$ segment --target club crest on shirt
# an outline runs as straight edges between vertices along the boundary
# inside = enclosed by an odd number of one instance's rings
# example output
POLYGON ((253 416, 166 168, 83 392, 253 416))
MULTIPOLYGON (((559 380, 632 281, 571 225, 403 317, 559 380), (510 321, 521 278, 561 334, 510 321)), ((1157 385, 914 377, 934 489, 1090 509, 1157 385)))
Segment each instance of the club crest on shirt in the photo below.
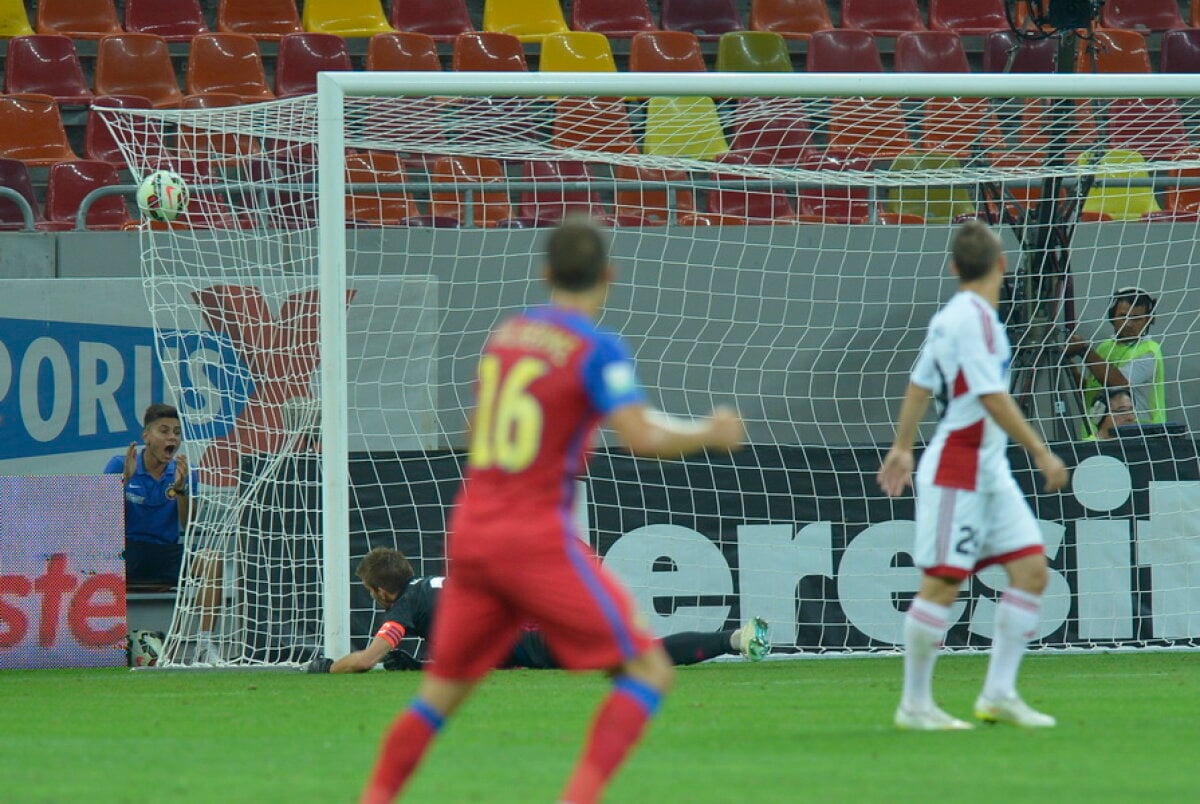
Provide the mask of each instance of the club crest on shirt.
POLYGON ((616 396, 632 390, 636 385, 636 377, 632 366, 625 362, 611 363, 603 369, 603 380, 610 394, 616 396))

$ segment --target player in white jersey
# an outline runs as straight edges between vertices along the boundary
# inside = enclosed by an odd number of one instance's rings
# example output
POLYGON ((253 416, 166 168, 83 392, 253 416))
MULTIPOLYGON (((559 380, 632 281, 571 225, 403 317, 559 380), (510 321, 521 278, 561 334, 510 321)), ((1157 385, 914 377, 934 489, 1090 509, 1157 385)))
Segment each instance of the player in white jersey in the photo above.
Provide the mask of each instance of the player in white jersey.
POLYGON ((879 485, 888 496, 898 496, 912 483, 913 443, 931 397, 937 397, 942 416, 917 471, 915 564, 923 573, 919 591, 906 615, 904 630, 904 690, 894 721, 899 728, 927 730, 972 728, 937 707, 932 698, 932 671, 961 583, 982 567, 999 563, 1010 581, 997 607, 995 634, 986 680, 975 706, 975 717, 990 722, 1002 721, 1028 727, 1054 726, 1055 719, 1030 708, 1016 693, 1016 675, 1027 644, 1036 632, 1048 573, 1038 524, 1014 478, 1005 452, 1009 436, 1028 451, 1050 492, 1065 486, 1069 472, 1028 423, 1008 392, 1009 343, 996 313, 1006 262, 998 237, 981 221, 968 221, 953 235, 950 269, 959 279, 959 291, 933 318, 899 413, 894 441, 878 474, 879 485))

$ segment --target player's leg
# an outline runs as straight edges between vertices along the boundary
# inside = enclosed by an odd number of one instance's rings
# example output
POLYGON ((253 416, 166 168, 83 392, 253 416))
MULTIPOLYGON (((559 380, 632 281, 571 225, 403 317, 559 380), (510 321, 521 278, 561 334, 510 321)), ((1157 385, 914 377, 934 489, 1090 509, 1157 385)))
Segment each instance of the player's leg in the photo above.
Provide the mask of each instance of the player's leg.
POLYGON ((208 549, 197 552, 191 566, 191 575, 200 581, 197 596, 197 604, 200 612, 197 639, 196 661, 203 664, 219 664, 223 661, 217 648, 213 635, 215 621, 221 602, 223 579, 223 557, 219 551, 208 549))
POLYGON ((663 637, 662 645, 674 665, 679 666, 695 664, 727 654, 736 653, 751 661, 760 661, 771 651, 766 621, 755 616, 740 628, 716 632, 681 632, 663 637))

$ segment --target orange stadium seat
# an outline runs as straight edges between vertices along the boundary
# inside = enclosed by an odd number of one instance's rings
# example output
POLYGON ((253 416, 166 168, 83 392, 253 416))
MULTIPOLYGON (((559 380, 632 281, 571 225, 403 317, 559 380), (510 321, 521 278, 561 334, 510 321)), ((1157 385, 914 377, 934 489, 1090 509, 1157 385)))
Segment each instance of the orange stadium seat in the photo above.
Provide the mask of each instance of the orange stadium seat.
POLYGON ((503 32, 515 35, 523 42, 540 42, 547 34, 560 33, 568 31, 559 0, 485 0, 483 12, 483 29, 487 31, 503 32))
MULTIPOLYGON (((108 162, 87 160, 74 160, 55 164, 50 170, 46 196, 46 228, 63 230, 75 228, 79 216, 81 201, 95 189, 122 184, 116 167, 108 162)), ((85 222, 88 229, 99 230, 120 229, 132 220, 124 196, 119 194, 100 197, 93 202, 88 209, 85 222)))
POLYGON ((814 32, 809 41, 807 57, 807 71, 812 72, 882 72, 883 68, 881 55, 874 37, 869 32, 858 30, 834 29, 814 32))
POLYGON ((518 226, 506 191, 507 181, 503 168, 498 161, 487 158, 454 155, 437 158, 430 167, 430 180, 435 183, 476 183, 497 185, 495 192, 480 188, 434 191, 431 195, 431 212, 434 217, 455 219, 461 225, 471 224, 483 228, 518 226))
POLYGON ((276 61, 275 82, 275 95, 282 98, 316 93, 316 74, 321 71, 347 71, 353 69, 345 40, 333 34, 305 32, 285 35, 280 40, 276 61))
POLYGON ((310 32, 332 34, 348 38, 357 37, 368 37, 374 34, 393 30, 384 13, 379 0, 305 0, 303 5, 302 24, 305 30, 310 32))
MULTIPOLYGON (((257 151, 253 140, 250 136, 217 132, 182 123, 178 124, 177 147, 181 155, 192 162, 210 164, 232 163, 238 158, 253 154, 257 151)), ((236 107, 246 102, 241 96, 231 93, 210 92, 203 94, 185 96, 180 109, 210 109, 236 107)))
POLYGON ((1200 0, 1191 0, 1190 5, 1190 22, 1193 27, 1200 27, 1200 0))
MULTIPOLYGON (((32 180, 27 165, 19 160, 8 158, 0 158, 0 186, 16 192, 29 204, 31 216, 30 225, 36 227, 42 220, 40 209, 34 191, 32 180)), ((0 196, 0 231, 11 231, 26 229, 26 220, 18 202, 8 197, 0 196)))
POLYGON ((629 71, 660 72, 703 72, 707 69, 704 55, 698 37, 693 33, 681 31, 657 31, 636 34, 632 39, 629 56, 629 71))
POLYGON ((929 29, 937 31, 951 31, 961 35, 974 36, 985 36, 994 31, 1010 28, 1005 7, 1005 0, 929 0, 929 29))
POLYGON ((125 0, 125 29, 130 32, 154 34, 172 42, 189 41, 192 37, 209 31, 198 0, 125 0))
POLYGON ((28 94, 0 96, 0 157, 17 159, 31 166, 43 166, 78 158, 69 143, 57 103, 48 95, 28 94))
POLYGON ((1100 25, 1106 28, 1153 31, 1157 32, 1187 27, 1181 14, 1177 0, 1108 0, 1101 6, 1100 25))
POLYGON ((834 26, 825 0, 752 0, 750 14, 750 29, 775 32, 789 38, 806 39, 815 31, 832 29, 834 26))
POLYGON ((1160 70, 1165 73, 1200 73, 1200 28, 1192 28, 1165 32, 1161 38, 1160 70))
MULTIPOLYGON (((125 159, 116 140, 103 120, 97 110, 106 107, 115 108, 150 109, 154 107, 148 99, 138 96, 96 96, 88 112, 85 128, 84 154, 87 159, 104 161, 117 165, 125 166, 125 159)), ((151 124, 138 122, 131 118, 136 129, 143 129, 142 136, 149 139, 151 124)))
POLYGON ((527 71, 528 67, 520 40, 515 35, 498 32, 480 31, 459 34, 455 39, 452 56, 452 69, 456 71, 527 71))
POLYGON ((398 30, 426 34, 441 42, 451 41, 460 33, 475 31, 465 0, 404 0, 393 2, 390 20, 393 27, 398 30))
POLYGON ((72 39, 66 36, 49 34, 37 34, 12 38, 9 42, 5 62, 6 90, 13 94, 34 93, 50 95, 62 104, 85 104, 91 101, 93 94, 88 86, 72 39))
POLYGON ((0 38, 7 38, 30 35, 34 34, 24 3, 19 0, 0 0, 0 38))
POLYGON ((421 33, 393 31, 375 34, 368 43, 366 66, 366 70, 389 71, 442 71, 442 66, 435 39, 431 36, 421 33))
POLYGON ((555 102, 551 143, 556 147, 611 153, 636 153, 637 146, 624 101, 612 99, 586 98, 562 98, 555 102))
MULTIPOLYGON (((348 188, 346 196, 346 219, 357 226, 407 226, 420 217, 421 212, 417 203, 406 190, 392 189, 378 189, 371 191, 360 188, 354 189, 348 188)), ((348 154, 346 158, 346 183, 353 184, 375 185, 380 184, 404 184, 408 181, 406 172, 400 159, 395 153, 367 152, 358 154, 348 154)))
POLYGON ((681 171, 670 171, 636 167, 627 165, 616 165, 614 169, 614 179, 619 182, 637 182, 636 186, 627 189, 619 187, 615 193, 614 203, 616 220, 619 226, 661 226, 670 223, 672 218, 690 225, 709 223, 706 217, 696 213, 694 194, 677 186, 687 181, 687 174, 681 171), (665 184, 669 187, 646 187, 648 183, 665 184))
POLYGON ((248 34, 226 33, 201 34, 193 39, 190 47, 186 76, 186 89, 189 94, 218 93, 234 94, 246 102, 270 100, 276 97, 267 84, 263 62, 256 40, 248 34))
POLYGON ((523 167, 523 176, 526 181, 538 182, 541 186, 522 192, 518 208, 518 216, 532 221, 539 226, 555 225, 569 214, 577 213, 586 214, 602 224, 612 223, 612 218, 601 202, 599 192, 588 190, 563 189, 562 184, 589 182, 593 180, 593 175, 585 163, 577 161, 529 161, 523 167))
POLYGON ((177 80, 166 40, 154 34, 137 33, 107 35, 98 42, 94 86, 97 94, 114 95, 136 95, 148 98, 156 108, 175 108, 183 99, 177 80))
POLYGON ((721 35, 719 41, 715 69, 722 72, 793 72, 793 65, 787 43, 781 34, 765 31, 735 31, 721 35))
POLYGON ((109 34, 120 33, 124 31, 119 21, 113 0, 39 0, 37 12, 37 29, 39 33, 64 35, 77 39, 96 39, 109 34))
POLYGON ((572 4, 572 22, 571 26, 574 30, 601 33, 612 38, 629 38, 640 32, 658 30, 646 0, 575 0, 572 4))
POLYGON ((549 34, 542 41, 539 60, 539 70, 545 72, 616 72, 615 60, 608 38, 602 33, 568 31, 563 33, 549 34))
POLYGON ((295 0, 220 0, 217 11, 217 30, 221 32, 248 34, 259 40, 276 41, 285 34, 303 32, 295 0))
POLYGON ((689 32, 706 39, 714 39, 725 33, 746 29, 734 0, 661 0, 661 23, 664 30, 689 32))
POLYGON ((999 30, 988 34, 985 40, 982 61, 982 69, 986 72, 1043 73, 1052 73, 1056 71, 1058 52, 1058 41, 1053 38, 1032 39, 1021 36, 1010 30, 999 30))
POLYGON ((1137 31, 1114 29, 1096 29, 1094 33, 1094 40, 1082 42, 1077 54, 1075 69, 1076 73, 1150 73, 1151 67, 1145 37, 1137 31))
POLYGON ((916 0, 842 0, 842 27, 846 29, 860 30, 883 36, 896 36, 907 31, 917 31, 927 29, 921 18, 916 0))

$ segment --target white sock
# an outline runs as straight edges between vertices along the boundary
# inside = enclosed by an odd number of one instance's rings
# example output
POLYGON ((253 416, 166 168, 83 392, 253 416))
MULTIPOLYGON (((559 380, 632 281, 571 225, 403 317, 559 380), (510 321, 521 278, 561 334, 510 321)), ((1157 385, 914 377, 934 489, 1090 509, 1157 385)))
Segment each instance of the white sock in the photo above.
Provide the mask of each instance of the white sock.
POLYGON ((1034 637, 1040 617, 1042 596, 1011 588, 1003 592, 996 614, 995 634, 984 689, 985 696, 992 698, 1004 698, 1016 695, 1016 676, 1028 642, 1034 637))
POLYGON ((926 709, 933 705, 932 692, 932 678, 934 666, 946 631, 950 609, 946 607, 916 597, 905 616, 904 629, 904 682, 902 704, 906 709, 917 710, 926 709))
POLYGON ((200 630, 197 634, 197 645, 201 648, 210 648, 214 647, 212 630, 200 630))

